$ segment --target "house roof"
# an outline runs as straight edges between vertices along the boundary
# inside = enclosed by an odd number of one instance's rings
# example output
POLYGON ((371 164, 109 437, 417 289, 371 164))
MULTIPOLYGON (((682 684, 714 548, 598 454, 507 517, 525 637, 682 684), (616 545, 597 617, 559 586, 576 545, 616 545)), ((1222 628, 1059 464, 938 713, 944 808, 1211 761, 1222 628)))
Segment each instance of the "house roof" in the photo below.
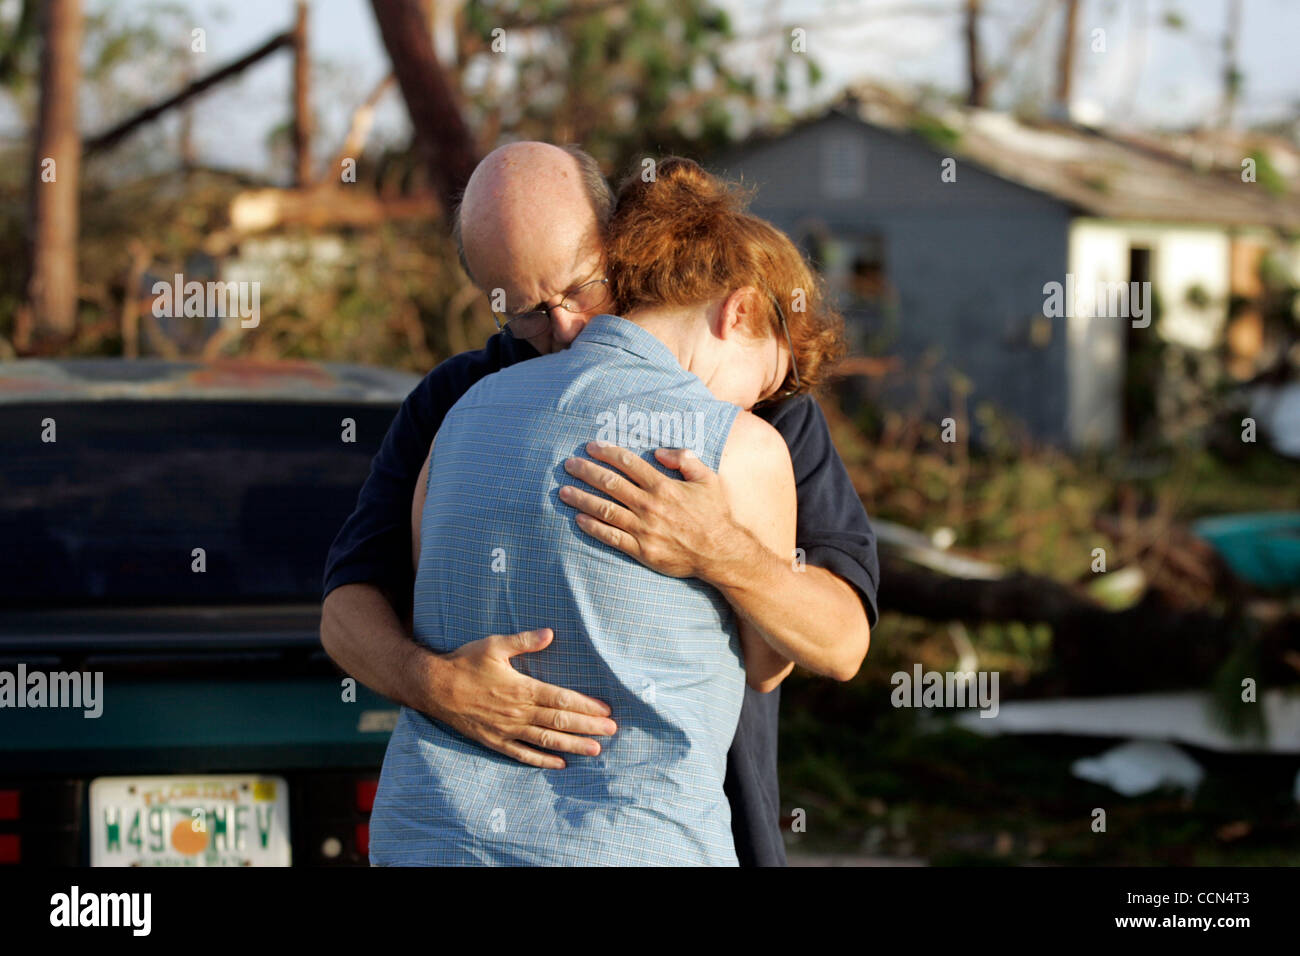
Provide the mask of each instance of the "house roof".
POLYGON ((1294 185, 1286 195, 1273 192, 1262 182, 1242 183, 1240 162, 1250 153, 1243 152, 1231 166, 1224 161, 1224 148, 1216 151, 1218 162, 1206 163, 1203 153, 1189 151, 1184 140, 1093 129, 1070 123, 1048 120, 1031 122, 1000 111, 948 106, 929 111, 899 94, 878 86, 858 87, 825 112, 800 126, 838 114, 893 133, 916 134, 935 151, 975 164, 996 176, 1065 202, 1079 213, 1102 218, 1184 223, 1210 223, 1300 231, 1300 198, 1294 185))
POLYGON ((1001 176, 1061 198, 1087 214, 1110 219, 1200 222, 1300 230, 1300 201, 1294 196, 1276 196, 1262 182, 1242 183, 1240 166, 1233 174, 1200 169, 1158 143, 1061 123, 1030 125, 1007 114, 968 109, 943 118, 959 135, 957 147, 965 156, 1001 176))

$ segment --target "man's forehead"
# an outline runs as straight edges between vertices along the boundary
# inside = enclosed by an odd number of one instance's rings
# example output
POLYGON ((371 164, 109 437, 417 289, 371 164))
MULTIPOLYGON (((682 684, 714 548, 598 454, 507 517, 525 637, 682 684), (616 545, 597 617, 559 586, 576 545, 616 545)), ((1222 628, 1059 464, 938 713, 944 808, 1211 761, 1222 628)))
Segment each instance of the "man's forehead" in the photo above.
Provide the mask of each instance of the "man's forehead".
POLYGON ((507 286, 505 290, 510 303, 523 307, 529 307, 570 290, 573 286, 586 280, 598 269, 600 250, 590 242, 582 242, 568 254, 558 248, 536 258, 537 268, 531 275, 521 271, 512 273, 511 277, 514 287, 507 286))

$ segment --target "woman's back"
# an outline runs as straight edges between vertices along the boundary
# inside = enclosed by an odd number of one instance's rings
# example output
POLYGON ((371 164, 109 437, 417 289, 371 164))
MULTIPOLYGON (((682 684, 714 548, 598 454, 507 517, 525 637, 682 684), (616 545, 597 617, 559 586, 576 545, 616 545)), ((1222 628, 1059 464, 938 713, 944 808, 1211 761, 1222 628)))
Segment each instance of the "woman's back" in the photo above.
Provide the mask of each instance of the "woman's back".
POLYGON ((597 757, 569 756, 565 770, 538 770, 491 751, 404 707, 389 747, 371 826, 371 857, 375 863, 636 864, 735 864, 729 809, 722 787, 726 757, 739 713, 745 678, 732 611, 716 590, 696 580, 666 578, 580 533, 556 493, 561 484, 574 484, 561 463, 598 437, 642 451, 659 446, 689 447, 716 471, 738 408, 718 400, 649 332, 613 316, 597 316, 569 350, 512 367, 478 383, 447 416, 435 445, 423 521, 414 608, 415 637, 436 652, 447 652, 485 636, 549 626, 556 638, 543 652, 514 658, 517 669, 539 680, 567 687, 610 704, 619 728, 597 757))

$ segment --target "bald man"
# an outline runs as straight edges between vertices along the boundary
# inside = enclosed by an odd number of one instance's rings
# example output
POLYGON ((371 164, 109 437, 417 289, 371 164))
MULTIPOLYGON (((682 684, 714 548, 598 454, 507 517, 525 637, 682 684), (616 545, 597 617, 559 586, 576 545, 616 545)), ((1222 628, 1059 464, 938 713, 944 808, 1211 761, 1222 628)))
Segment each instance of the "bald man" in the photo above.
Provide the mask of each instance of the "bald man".
MULTIPOLYGON (((600 738, 617 733, 618 718, 603 702, 522 675, 510 662, 517 655, 543 652, 555 636, 540 619, 536 630, 510 635, 486 635, 445 656, 432 653, 411 638, 409 616, 413 585, 410 509, 416 481, 442 419, 477 380, 511 364, 564 348, 610 303, 603 272, 603 241, 614 199, 594 160, 578 148, 520 142, 497 149, 479 164, 467 185, 454 227, 462 265, 490 300, 500 328, 483 349, 456 356, 435 368, 406 399, 377 454, 355 510, 338 535, 327 562, 321 635, 324 647, 339 666, 374 690, 445 724, 490 749, 536 767, 563 770, 565 754, 596 755, 600 738)), ((591 451, 608 468, 577 458, 565 463, 570 473, 607 493, 621 505, 593 516, 583 530, 666 575, 700 578, 718 589, 781 655, 819 674, 847 681, 860 667, 876 617, 877 569, 874 536, 815 400, 801 396, 756 411, 775 426, 790 446, 798 493, 798 541, 804 573, 790 574, 791 556, 773 554, 731 519, 717 475, 687 454, 672 452, 659 459, 683 474, 680 482, 654 482, 642 458, 618 447, 591 451)), ((776 766, 779 690, 764 694, 748 689, 728 761, 726 786, 737 853, 742 866, 785 865, 776 766)))

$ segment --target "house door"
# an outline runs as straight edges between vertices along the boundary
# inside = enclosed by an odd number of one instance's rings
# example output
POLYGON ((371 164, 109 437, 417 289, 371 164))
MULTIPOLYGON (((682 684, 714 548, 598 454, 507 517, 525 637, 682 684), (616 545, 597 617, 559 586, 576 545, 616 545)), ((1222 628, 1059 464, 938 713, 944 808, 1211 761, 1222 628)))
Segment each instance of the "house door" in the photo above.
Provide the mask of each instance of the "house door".
MULTIPOLYGON (((1153 293, 1151 302, 1147 303, 1151 320, 1145 327, 1137 328, 1127 319, 1119 319, 1125 322, 1125 357, 1123 399, 1123 437, 1126 442, 1135 442, 1151 436, 1158 428, 1158 397, 1162 356, 1161 339, 1158 332, 1159 318, 1158 304, 1153 293)), ((1152 273, 1151 250, 1143 246, 1131 246, 1129 252, 1129 275, 1130 289, 1143 288, 1132 284, 1150 282, 1152 273)))

